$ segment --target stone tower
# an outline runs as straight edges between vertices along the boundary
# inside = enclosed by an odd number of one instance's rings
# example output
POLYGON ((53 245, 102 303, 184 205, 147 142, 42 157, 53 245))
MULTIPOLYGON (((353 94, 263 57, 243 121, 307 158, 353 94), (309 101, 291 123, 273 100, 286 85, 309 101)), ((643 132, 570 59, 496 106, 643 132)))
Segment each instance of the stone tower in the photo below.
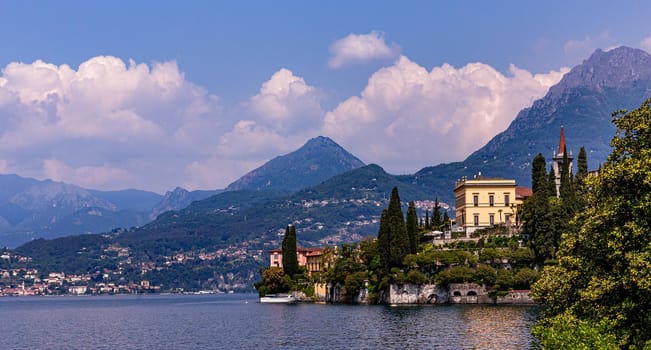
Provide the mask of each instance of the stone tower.
MULTIPOLYGON (((564 154, 567 148, 565 140, 564 129, 561 125, 560 133, 560 137, 558 151, 553 152, 552 161, 553 159, 552 165, 555 177, 555 181, 556 193, 557 197, 560 197, 561 172, 564 154)), ((567 156, 569 164, 569 173, 571 178, 573 171, 573 156, 571 151, 569 151, 567 156)))

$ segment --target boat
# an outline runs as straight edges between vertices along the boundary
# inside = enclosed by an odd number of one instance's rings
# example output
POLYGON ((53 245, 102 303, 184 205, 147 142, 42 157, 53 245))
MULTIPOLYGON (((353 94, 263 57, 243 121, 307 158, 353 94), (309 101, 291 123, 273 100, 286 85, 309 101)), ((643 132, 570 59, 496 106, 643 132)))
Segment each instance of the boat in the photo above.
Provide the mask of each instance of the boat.
POLYGON ((283 294, 268 294, 268 295, 261 297, 260 298, 260 303, 276 303, 293 304, 297 302, 297 300, 293 295, 283 294))

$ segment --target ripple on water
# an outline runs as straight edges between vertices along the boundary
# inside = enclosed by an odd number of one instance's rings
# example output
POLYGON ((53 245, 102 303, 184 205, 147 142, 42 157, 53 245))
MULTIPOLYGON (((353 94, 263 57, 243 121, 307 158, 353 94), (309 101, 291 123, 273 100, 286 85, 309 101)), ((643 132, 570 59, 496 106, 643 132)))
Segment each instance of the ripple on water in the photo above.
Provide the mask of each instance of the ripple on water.
POLYGON ((312 349, 529 349, 531 344, 530 328, 536 317, 536 308, 517 306, 455 306, 397 307, 305 304, 295 305, 278 305, 258 304, 255 295, 209 295, 205 296, 125 296, 74 298, 0 298, 0 313, 7 322, 0 322, 0 331, 3 336, 3 349, 148 349, 153 348, 186 349, 249 349, 253 348, 312 349))

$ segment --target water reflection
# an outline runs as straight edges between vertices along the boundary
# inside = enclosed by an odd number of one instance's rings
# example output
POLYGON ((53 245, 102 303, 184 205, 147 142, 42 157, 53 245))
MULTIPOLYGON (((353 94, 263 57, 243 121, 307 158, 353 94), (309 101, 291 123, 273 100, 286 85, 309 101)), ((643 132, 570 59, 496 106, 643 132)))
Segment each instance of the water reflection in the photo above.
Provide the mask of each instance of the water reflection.
POLYGON ((528 307, 461 305, 412 306, 402 307, 301 304, 297 305, 257 304, 256 297, 230 296, 181 296, 175 297, 149 296, 145 297, 91 298, 60 298, 0 299, 0 310, 5 318, 13 321, 0 323, 0 333, 4 335, 2 349, 46 348, 51 349, 91 348, 96 349, 146 349, 153 348, 188 349, 360 349, 529 349, 531 344, 530 327, 535 319, 535 308, 528 307))

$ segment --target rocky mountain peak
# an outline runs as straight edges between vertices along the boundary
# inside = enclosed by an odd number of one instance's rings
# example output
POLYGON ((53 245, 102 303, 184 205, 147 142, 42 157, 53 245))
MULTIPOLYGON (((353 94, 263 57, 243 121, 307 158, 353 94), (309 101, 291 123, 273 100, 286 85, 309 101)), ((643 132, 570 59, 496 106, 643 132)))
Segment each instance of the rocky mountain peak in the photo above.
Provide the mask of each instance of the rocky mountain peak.
POLYGON ((598 49, 588 58, 565 75, 560 83, 550 89, 550 93, 553 94, 577 87, 584 87, 600 89, 607 88, 620 88, 633 82, 640 80, 647 80, 651 79, 651 55, 645 51, 624 46, 622 46, 606 51, 598 49))
POLYGON ((293 191, 318 184, 333 176, 364 166, 363 162, 328 137, 319 136, 309 140, 301 147, 295 151, 285 155, 274 158, 260 167, 249 172, 227 187, 227 191, 241 190, 245 189, 252 190, 272 189, 276 190, 293 191))

